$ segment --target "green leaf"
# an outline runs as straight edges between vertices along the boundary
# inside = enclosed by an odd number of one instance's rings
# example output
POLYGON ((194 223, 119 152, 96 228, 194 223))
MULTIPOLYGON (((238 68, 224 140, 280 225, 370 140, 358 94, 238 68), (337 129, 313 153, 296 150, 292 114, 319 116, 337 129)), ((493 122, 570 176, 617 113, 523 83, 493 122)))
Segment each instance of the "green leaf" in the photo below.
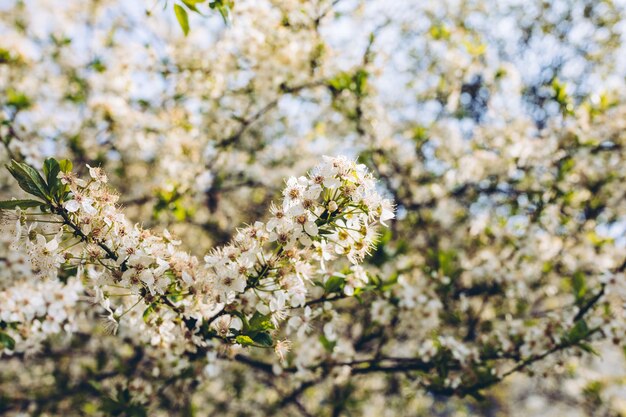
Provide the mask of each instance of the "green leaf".
POLYGON ((0 48, 0 64, 4 63, 8 63, 12 61, 13 61, 13 59, 10 51, 2 48, 0 48))
POLYGON ((566 84, 561 82, 556 78, 552 82, 553 96, 554 100, 560 105, 563 114, 572 114, 573 110, 573 106, 572 99, 567 92, 567 88, 566 84))
POLYGON ((345 285, 345 278, 337 275, 332 275, 326 282, 324 287, 327 294, 328 293, 341 292, 343 288, 345 285))
POLYGON ((43 167, 44 177, 45 175, 47 179, 48 178, 51 171, 55 170, 56 168, 60 169, 58 162, 53 158, 47 158, 44 162, 43 167))
POLYGON ((7 334, 3 332, 0 332, 0 344, 4 346, 4 348, 7 348, 11 350, 14 350, 15 346, 15 340, 7 334))
POLYGON ((430 29, 429 31, 429 35, 433 37, 433 39, 438 40, 446 40, 450 38, 451 34, 449 30, 442 24, 433 24, 430 29))
POLYGON ((218 10, 222 17, 225 23, 228 23, 230 7, 231 9, 233 6, 233 0, 214 0, 209 3, 209 6, 211 9, 218 10))
POLYGON ((459 275, 459 272, 457 262, 457 255, 455 251, 451 250, 447 251, 437 251, 437 259, 439 266, 439 268, 444 275, 452 279, 459 275))
POLYGON ((589 330, 585 320, 578 320, 570 331, 567 336, 570 343, 575 343, 587 337, 589 330))
POLYGON ((196 4, 203 3, 203 0, 197 1, 199 0, 181 0, 184 5, 189 9, 199 14, 203 14, 197 9, 196 4))
POLYGON ((332 353, 336 344, 336 341, 329 341, 323 334, 319 336, 319 340, 322 345, 324 348, 328 353, 332 353))
POLYGON ((250 320, 249 323, 250 330, 255 331, 259 331, 275 329, 275 327, 271 320, 269 315, 267 316, 262 314, 257 311, 250 320))
POLYGON ((18 185, 25 191, 30 194, 41 198, 46 201, 49 200, 46 183, 41 176, 38 171, 26 164, 12 160, 10 165, 7 165, 7 168, 14 178, 18 181, 18 185))
POLYGON ((45 203, 40 201, 29 199, 21 199, 23 200, 18 200, 0 201, 0 209, 11 210, 15 209, 19 207, 23 209, 28 208, 37 207, 45 203))
POLYGON ((44 174, 46 178, 47 184, 47 188, 50 194, 55 198, 62 185, 58 177, 61 170, 59 162, 53 158, 49 158, 45 160, 43 168, 44 174))
POLYGON ((592 355, 597 356, 599 357, 600 355, 590 344, 584 343, 580 343, 579 346, 585 351, 592 354, 592 355))
POLYGON ((156 304, 152 303, 144 310, 143 314, 142 318, 143 317, 144 322, 147 322, 149 318, 149 317, 155 310, 155 305, 156 304))
POLYGON ((65 173, 67 173, 71 172, 73 168, 73 164, 70 160, 66 159, 62 159, 64 160, 59 161, 60 170, 65 173))
POLYGON ((30 98, 23 93, 13 89, 9 88, 6 92, 6 104, 13 107, 17 110, 23 110, 29 108, 32 104, 30 98))
POLYGON ((184 8, 177 4, 175 4, 174 7, 175 14, 179 24, 185 36, 187 36, 189 29, 188 15, 186 10, 184 8))
POLYGON ((269 347, 273 346, 273 342, 272 338, 269 334, 269 333, 264 332, 260 332, 256 334, 251 338, 258 344, 264 347, 269 347))
POLYGON ((577 302, 583 299, 587 291, 586 281, 585 276, 583 272, 578 271, 572 275, 572 290, 577 302))
POLYGON ((245 335, 240 335, 235 338, 235 341, 239 344, 243 346, 254 346, 255 344, 253 340, 249 336, 245 335))

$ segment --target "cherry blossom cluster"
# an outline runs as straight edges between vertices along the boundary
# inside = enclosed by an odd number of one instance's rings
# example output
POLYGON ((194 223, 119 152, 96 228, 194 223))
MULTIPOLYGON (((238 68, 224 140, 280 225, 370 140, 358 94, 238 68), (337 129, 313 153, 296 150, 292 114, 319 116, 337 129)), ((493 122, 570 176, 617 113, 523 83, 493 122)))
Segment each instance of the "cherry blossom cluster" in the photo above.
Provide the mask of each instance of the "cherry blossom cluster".
MULTIPOLYGON (((101 169, 88 166, 89 178, 85 180, 76 175, 67 161, 47 160, 44 170, 48 182, 41 182, 48 192, 37 212, 19 207, 32 207, 31 200, 8 201, 4 204, 15 206, 14 246, 26 245, 34 271, 48 282, 54 282, 59 269, 75 268, 77 277, 83 280, 92 300, 105 310, 105 327, 114 333, 122 329, 154 345, 185 350, 206 347, 209 340, 217 338, 235 344, 275 348, 278 355, 283 357, 289 342, 272 340, 272 331, 288 316, 297 314, 294 308, 305 307, 315 279, 328 280, 333 274, 327 264, 336 258, 346 258, 355 269, 374 246, 377 238, 376 225, 394 218, 393 204, 378 193, 375 180, 365 167, 344 157, 327 157, 307 176, 288 178, 281 204, 271 206, 271 219, 267 223, 257 222, 239 230, 231 244, 212 250, 201 263, 196 257, 178 249, 180 243, 166 229, 161 236, 130 223, 117 206, 118 197, 107 185, 108 179, 101 169)), ((39 185, 36 171, 23 164, 14 162, 10 169, 26 191, 32 184, 39 185), (33 176, 25 179, 23 172, 33 176)), ((350 294, 367 283, 367 276, 345 285, 345 293, 350 294)), ((70 297, 67 301, 72 306, 76 297, 70 297)), ((29 314, 20 318, 28 322, 29 314)))
POLYGON ((81 282, 74 278, 70 278, 65 284, 55 279, 38 282, 23 282, 0 292, 0 296, 3 301, 0 307, 0 322, 2 326, 0 336, 10 337, 10 342, 4 344, 4 349, 0 352, 0 356, 5 353, 10 355, 24 353, 32 354, 41 348, 42 342, 46 341, 49 337, 64 333, 69 334, 77 330, 77 317, 79 310, 76 305, 82 297, 84 288, 81 282))

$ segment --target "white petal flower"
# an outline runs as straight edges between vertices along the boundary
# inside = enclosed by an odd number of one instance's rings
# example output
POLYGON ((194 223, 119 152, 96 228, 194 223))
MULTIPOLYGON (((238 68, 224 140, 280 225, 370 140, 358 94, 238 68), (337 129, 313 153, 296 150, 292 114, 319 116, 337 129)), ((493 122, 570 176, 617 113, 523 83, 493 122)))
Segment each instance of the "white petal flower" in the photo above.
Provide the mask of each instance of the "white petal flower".
POLYGON ((319 230, 315 222, 313 221, 309 221, 304 224, 304 228, 305 232, 311 236, 317 236, 319 232, 319 230))
POLYGON ((68 212, 73 213, 79 210, 80 206, 81 207, 79 203, 75 200, 68 200, 64 205, 64 207, 68 212))
POLYGON ((379 220, 382 225, 387 226, 386 221, 395 218, 394 207, 392 202, 388 199, 381 200, 380 211, 380 216, 379 220))

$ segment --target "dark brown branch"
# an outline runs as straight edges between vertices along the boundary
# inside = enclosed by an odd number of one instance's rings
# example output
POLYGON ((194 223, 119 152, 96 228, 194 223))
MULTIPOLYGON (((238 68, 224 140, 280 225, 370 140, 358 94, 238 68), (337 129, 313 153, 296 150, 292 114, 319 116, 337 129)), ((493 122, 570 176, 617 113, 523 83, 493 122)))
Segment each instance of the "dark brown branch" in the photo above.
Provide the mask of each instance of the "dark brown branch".
MULTIPOLYGON (((62 217, 64 223, 72 229, 75 235, 81 239, 82 241, 87 242, 90 240, 78 226, 71 221, 67 212, 64 208, 60 207, 51 207, 53 213, 57 214, 62 217)), ((118 255, 105 244, 100 241, 94 241, 100 248, 104 250, 108 258, 114 261, 118 261, 118 255)))
POLYGON ((253 367, 254 368, 263 372, 273 374, 273 368, 271 364, 256 360, 249 357, 241 354, 237 354, 234 358, 236 361, 253 367))

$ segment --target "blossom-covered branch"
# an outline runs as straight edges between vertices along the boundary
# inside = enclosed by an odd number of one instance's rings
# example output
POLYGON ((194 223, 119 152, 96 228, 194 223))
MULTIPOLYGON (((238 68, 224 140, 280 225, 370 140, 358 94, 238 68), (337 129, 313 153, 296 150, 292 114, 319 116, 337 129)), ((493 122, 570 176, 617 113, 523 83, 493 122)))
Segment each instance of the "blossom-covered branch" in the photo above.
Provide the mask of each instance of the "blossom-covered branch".
MULTIPOLYGON (((374 247, 376 239, 375 226, 393 218, 393 204, 377 193, 375 180, 365 167, 347 159, 326 157, 308 176, 288 178, 281 204, 271 206, 271 217, 267 223, 259 222, 239 229, 233 242, 206 255, 203 263, 193 256, 178 249, 179 243, 166 230, 161 236, 131 224, 117 207, 117 195, 107 186, 108 178, 99 168, 89 167, 90 179, 79 179, 72 171, 72 164, 67 161, 46 160, 42 176, 28 165, 13 161, 9 169, 21 187, 36 199, 1 202, 3 210, 15 209, 15 245, 27 245, 35 269, 42 278, 54 280, 60 268, 74 268, 78 278, 83 280, 94 301, 107 311, 106 324, 114 332, 121 325, 124 331, 157 346, 187 351, 207 346, 211 339, 247 346, 274 347, 281 357, 290 344, 286 341, 275 341, 271 334, 288 315, 294 318, 294 307, 305 307, 310 290, 319 275, 324 280, 348 279, 328 264, 337 257, 349 260, 348 276, 357 270, 360 262, 374 247)), ((362 276, 346 285, 345 292, 350 294, 367 284, 367 277, 362 276)), ((10 337, 20 325, 19 320, 4 321, 5 337, 10 337)))

